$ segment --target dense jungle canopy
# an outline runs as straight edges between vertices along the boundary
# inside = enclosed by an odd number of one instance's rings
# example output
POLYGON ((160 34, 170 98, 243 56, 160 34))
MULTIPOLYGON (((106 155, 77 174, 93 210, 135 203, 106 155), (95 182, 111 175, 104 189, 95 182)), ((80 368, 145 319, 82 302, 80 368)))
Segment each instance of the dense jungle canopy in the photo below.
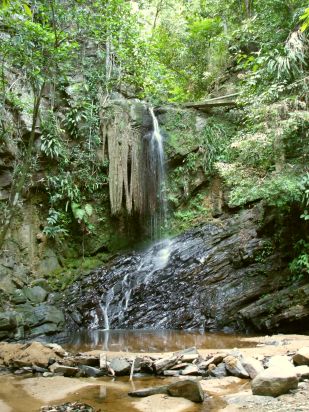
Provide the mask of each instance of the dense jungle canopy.
MULTIPOLYGON (((308 101, 308 56, 309 8, 306 0, 143 0, 138 1, 114 0, 36 0, 30 1, 2 0, 0 10, 0 122, 0 145, 17 144, 20 150, 15 156, 11 191, 1 202, 2 231, 0 241, 1 245, 16 214, 22 206, 22 194, 31 191, 33 174, 42 155, 44 159, 48 173, 41 182, 48 197, 48 213, 43 231, 48 238, 61 239, 69 234, 69 224, 77 220, 85 234, 95 230, 90 219, 94 209, 89 199, 96 199, 108 183, 106 158, 104 152, 99 161, 93 149, 104 145, 105 122, 111 114, 103 110, 111 95, 117 90, 127 97, 143 99, 157 106, 168 103, 178 107, 189 101, 195 102, 222 95, 237 94, 237 107, 228 110, 228 120, 221 124, 213 123, 201 143, 204 170, 211 176, 219 175, 228 189, 228 203, 230 207, 239 207, 260 200, 275 209, 282 222, 292 212, 302 219, 298 234, 293 241, 295 257, 291 264, 299 277, 309 273, 308 221, 309 217, 308 124, 309 120, 308 101), (29 131, 26 138, 12 128, 12 118, 6 116, 8 108, 25 111, 28 115, 29 131), (17 85, 30 91, 28 101, 16 92, 17 85), (38 123, 42 134, 39 144, 36 140, 38 123), (59 110, 65 100, 67 105, 64 111, 59 110), (70 99, 69 93, 74 93, 74 99, 70 99), (81 76, 83 81, 75 82, 81 76)), ((204 210, 195 198, 194 213, 204 214, 204 210)), ((197 154, 193 153, 187 167, 194 169, 197 154)), ((169 203, 175 200, 170 193, 169 203)))

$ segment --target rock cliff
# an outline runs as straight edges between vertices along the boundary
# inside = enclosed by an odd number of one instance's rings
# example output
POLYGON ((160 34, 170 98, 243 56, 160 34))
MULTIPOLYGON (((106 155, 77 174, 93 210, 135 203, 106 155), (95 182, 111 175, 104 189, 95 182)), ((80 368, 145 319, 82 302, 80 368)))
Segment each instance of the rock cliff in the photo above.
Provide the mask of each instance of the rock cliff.
POLYGON ((262 209, 259 204, 250 209, 241 211, 210 224, 205 224, 191 230, 167 243, 157 244, 144 252, 136 252, 117 258, 107 267, 95 270, 88 276, 71 287, 66 294, 65 304, 68 324, 70 328, 83 327, 140 328, 170 328, 179 329, 201 328, 206 330, 241 331, 289 331, 298 330, 309 317, 309 284, 303 280, 292 284, 283 255, 273 247, 270 239, 261 231, 262 209))

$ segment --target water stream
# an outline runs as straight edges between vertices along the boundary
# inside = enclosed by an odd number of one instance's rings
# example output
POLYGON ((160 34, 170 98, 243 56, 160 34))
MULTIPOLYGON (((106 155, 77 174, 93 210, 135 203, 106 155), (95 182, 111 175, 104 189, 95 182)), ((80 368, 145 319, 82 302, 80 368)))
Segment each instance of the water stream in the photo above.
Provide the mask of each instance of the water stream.
POLYGON ((172 241, 168 240, 164 240, 156 243, 155 248, 153 245, 145 254, 136 271, 129 272, 124 275, 122 279, 113 286, 106 292, 102 294, 100 306, 101 307, 103 324, 100 324, 99 316, 94 316, 94 321, 92 325, 92 329, 102 328, 103 326, 105 330, 110 330, 110 322, 112 318, 116 316, 121 320, 124 316, 125 312, 130 308, 130 297, 133 290, 142 284, 146 285, 151 279, 154 276, 155 272, 164 268, 168 262, 171 250, 172 241), (115 289, 117 289, 117 296, 121 295, 121 299, 111 308, 115 294, 115 289))
POLYGON ((161 238, 162 233, 162 229, 166 228, 167 222, 167 212, 166 189, 165 157, 164 155, 163 138, 160 129, 157 117, 155 115, 154 110, 151 106, 149 109, 152 118, 153 126, 153 130, 150 142, 149 152, 150 170, 155 178, 157 187, 156 194, 157 198, 156 207, 151 206, 150 210, 151 212, 150 218, 151 226, 151 235, 153 239, 161 238))

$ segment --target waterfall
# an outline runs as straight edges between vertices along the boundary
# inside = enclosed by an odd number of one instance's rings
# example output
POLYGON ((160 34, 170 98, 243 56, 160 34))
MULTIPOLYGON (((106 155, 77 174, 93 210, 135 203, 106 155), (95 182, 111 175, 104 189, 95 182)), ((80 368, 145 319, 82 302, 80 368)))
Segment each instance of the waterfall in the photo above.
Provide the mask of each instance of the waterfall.
MULTIPOLYGON (((149 225, 149 233, 153 241, 162 238, 162 229, 166 229, 167 219, 166 184, 165 175, 163 140, 158 121, 154 113, 154 109, 150 106, 149 110, 152 120, 153 128, 151 133, 144 136, 143 142, 142 161, 143 200, 142 201, 145 218, 149 225)), ((142 259, 136 271, 128 273, 105 293, 101 296, 101 318, 107 331, 110 327, 111 318, 116 316, 120 320, 124 317, 125 313, 130 307, 130 298, 133 291, 137 286, 148 283, 156 271, 163 269, 167 264, 169 259, 172 242, 168 240, 163 241, 159 240, 156 244, 152 246, 142 259), (119 301, 114 301, 116 288, 122 297, 119 301)), ((93 326, 97 327, 100 322, 98 315, 93 326)))
POLYGON ((145 184, 144 192, 146 208, 149 215, 150 225, 150 235, 153 240, 162 238, 162 230, 166 228, 167 218, 166 186, 165 173, 163 139, 159 126, 158 120, 155 115, 154 110, 151 106, 149 109, 151 115, 153 126, 153 130, 149 139, 145 141, 144 160, 145 163, 144 168, 144 186, 145 184))

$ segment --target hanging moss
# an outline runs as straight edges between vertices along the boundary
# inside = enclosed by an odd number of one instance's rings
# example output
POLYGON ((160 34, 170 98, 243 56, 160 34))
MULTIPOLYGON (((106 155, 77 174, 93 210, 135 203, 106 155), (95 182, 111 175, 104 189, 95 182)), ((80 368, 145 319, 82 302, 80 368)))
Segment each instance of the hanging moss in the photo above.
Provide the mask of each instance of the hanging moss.
MULTIPOLYGON (((113 106, 111 115, 106 126, 101 129, 105 131, 104 142, 104 148, 107 142, 107 149, 109 161, 109 188, 111 211, 113 215, 119 214, 122 210, 124 203, 126 211, 130 214, 134 211, 139 213, 142 209, 141 167, 141 144, 142 138, 140 128, 134 128, 130 120, 130 115, 124 107, 118 106, 113 106)), ((106 123, 106 117, 100 120, 106 123)))

